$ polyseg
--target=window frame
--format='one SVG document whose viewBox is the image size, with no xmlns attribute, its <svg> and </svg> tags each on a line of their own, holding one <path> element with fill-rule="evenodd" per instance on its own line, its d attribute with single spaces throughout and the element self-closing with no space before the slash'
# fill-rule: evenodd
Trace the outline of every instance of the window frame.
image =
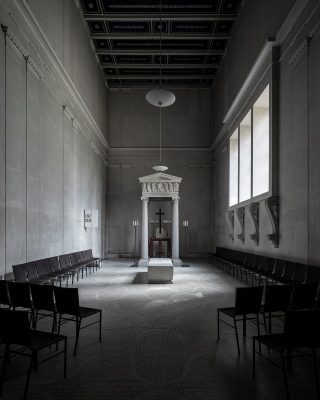
<svg viewBox="0 0 320 400">
<path fill-rule="evenodd" d="M 278 77 L 277 70 L 271 65 L 244 104 L 231 125 L 230 126 L 228 138 L 228 177 L 229 181 L 228 202 L 228 210 L 231 211 L 236 209 L 268 198 L 278 194 L 278 178 L 277 174 L 278 156 L 278 148 L 276 139 L 278 126 L 278 117 L 277 113 L 278 107 L 278 97 L 277 93 L 278 81 Z M 253 111 L 253 107 L 256 102 L 268 85 L 269 85 L 269 190 L 259 195 L 253 196 Z M 240 185 L 240 129 L 240 124 L 251 109 L 251 198 L 241 202 L 239 201 Z M 238 138 L 238 201 L 236 204 L 230 205 L 230 138 L 237 128 L 239 133 Z"/>
</svg>

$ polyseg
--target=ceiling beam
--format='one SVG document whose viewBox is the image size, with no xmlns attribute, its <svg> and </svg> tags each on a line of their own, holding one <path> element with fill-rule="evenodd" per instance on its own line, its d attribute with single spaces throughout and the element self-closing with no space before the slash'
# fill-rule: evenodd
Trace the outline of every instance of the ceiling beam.
<svg viewBox="0 0 320 400">
<path fill-rule="evenodd" d="M 159 50 L 139 50 L 141 49 L 133 50 L 115 50 L 99 49 L 95 49 L 97 54 L 120 55 L 157 55 L 161 54 Z M 191 50 L 193 49 L 185 50 L 174 49 L 172 50 L 162 50 L 162 55 L 166 56 L 167 55 L 185 55 L 187 56 L 195 54 L 196 55 L 223 55 L 223 50 Z"/>
<path fill-rule="evenodd" d="M 102 62 L 101 67 L 106 68 L 139 68 L 158 69 L 160 68 L 160 64 L 152 64 L 130 63 L 121 64 L 117 63 L 103 63 Z M 206 64 L 202 63 L 196 64 L 172 64 L 162 63 L 162 68 L 178 69 L 183 68 L 213 68 L 217 69 L 219 68 L 219 64 Z"/>
<path fill-rule="evenodd" d="M 105 74 L 105 78 L 108 79 L 132 80 L 148 79 L 155 80 L 172 80 L 195 79 L 199 80 L 200 79 L 211 80 L 215 78 L 215 75 L 164 75 L 160 76 L 160 74 L 148 75 L 141 74 L 137 75 L 138 74 L 117 75 L 113 75 Z"/>
<path fill-rule="evenodd" d="M 124 39 L 137 40 L 160 40 L 160 36 L 157 34 L 138 34 L 129 32 L 127 33 L 116 34 L 112 33 L 108 33 L 90 34 L 90 39 L 101 39 L 120 40 Z M 199 34 L 194 33 L 182 34 L 175 34 L 169 33 L 171 34 L 166 34 L 162 35 L 162 40 L 206 40 L 217 39 L 228 40 L 230 37 L 230 35 Z"/>
<path fill-rule="evenodd" d="M 160 15 L 153 13 L 144 13 L 142 14 L 138 13 L 132 14 L 134 13 L 125 14 L 127 13 L 112 14 L 100 14 L 99 15 L 83 14 L 84 19 L 89 20 L 99 20 L 120 22 L 127 21 L 134 22 L 156 20 L 154 21 L 159 21 Z M 161 16 L 162 20 L 187 21 L 227 21 L 234 21 L 238 17 L 234 14 L 191 14 L 171 13 L 169 14 L 162 14 Z"/>
</svg>

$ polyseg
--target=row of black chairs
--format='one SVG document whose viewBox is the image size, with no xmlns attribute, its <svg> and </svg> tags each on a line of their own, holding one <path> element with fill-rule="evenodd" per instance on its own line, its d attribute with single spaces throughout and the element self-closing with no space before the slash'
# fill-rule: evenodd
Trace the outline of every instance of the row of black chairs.
<svg viewBox="0 0 320 400">
<path fill-rule="evenodd" d="M 316 266 L 308 265 L 289 261 L 231 249 L 217 247 L 216 253 L 209 253 L 209 259 L 213 261 L 216 266 L 221 269 L 244 281 L 247 284 L 256 284 L 260 285 L 263 283 L 318 283 L 320 280 L 320 268 Z"/>
<path fill-rule="evenodd" d="M 240 350 L 237 323 L 243 322 L 243 336 L 246 336 L 246 321 L 253 322 L 257 327 L 257 336 L 253 336 L 253 375 L 255 378 L 255 356 L 258 352 L 262 357 L 261 345 L 265 345 L 268 350 L 267 356 L 262 356 L 274 364 L 269 353 L 270 349 L 280 353 L 281 357 L 281 367 L 283 371 L 287 399 L 290 398 L 285 360 L 291 365 L 292 358 L 297 356 L 301 357 L 312 356 L 315 371 L 318 400 L 320 395 L 315 354 L 316 347 L 320 347 L 320 307 L 317 289 L 319 284 L 273 285 L 236 288 L 235 303 L 233 307 L 217 308 L 218 340 L 220 339 L 220 323 L 231 326 L 235 331 L 238 352 L 240 356 Z M 281 333 L 272 333 L 271 324 L 271 316 L 284 317 L 284 327 Z M 259 315 L 262 314 L 265 334 L 261 336 Z M 266 314 L 269 315 L 269 331 L 266 322 Z M 304 348 L 308 348 L 312 353 L 300 352 Z M 298 350 L 298 354 L 293 354 L 293 350 Z M 262 305 L 263 294 L 265 299 Z M 256 344 L 259 346 L 257 351 Z"/>
<path fill-rule="evenodd" d="M 24 282 L 14 282 L 0 281 L 0 343 L 5 343 L 5 351 L 1 375 L 0 390 L 1 394 L 4 376 L 5 365 L 9 360 L 11 354 L 20 354 L 29 356 L 31 359 L 26 382 L 24 398 L 26 398 L 32 366 L 35 370 L 38 365 L 38 361 L 37 352 L 53 345 L 56 345 L 56 351 L 46 359 L 50 359 L 62 353 L 58 351 L 58 346 L 59 342 L 64 341 L 64 375 L 66 378 L 66 355 L 67 341 L 66 337 L 60 334 L 61 328 L 64 324 L 71 321 L 75 323 L 76 331 L 76 335 L 74 349 L 74 356 L 76 355 L 79 339 L 80 330 L 95 324 L 99 324 L 99 340 L 101 343 L 102 317 L 102 310 L 94 308 L 80 306 L 78 288 L 59 287 L 53 285 L 31 284 Z M 50 332 L 37 331 L 37 324 L 40 319 L 48 317 L 52 318 L 52 323 Z M 98 319 L 92 321 L 86 325 L 82 325 L 83 320 L 94 315 L 98 315 Z M 23 350 L 14 348 L 16 345 L 24 346 Z M 24 311 L 20 311 L 21 307 Z"/>
<path fill-rule="evenodd" d="M 57 283 L 61 285 L 64 280 L 68 286 L 69 279 L 73 285 L 75 276 L 78 282 L 80 276 L 83 277 L 96 270 L 101 267 L 101 258 L 93 257 L 91 248 L 90 250 L 81 251 L 38 260 L 12 266 L 14 278 L 16 282 L 25 282 L 43 284 L 53 284 Z"/>
<path fill-rule="evenodd" d="M 29 311 L 29 315 L 30 325 L 36 330 L 38 320 L 48 317 L 52 317 L 52 325 L 51 332 L 60 332 L 60 328 L 63 323 L 67 321 L 74 321 L 76 324 L 76 340 L 74 350 L 74 355 L 76 355 L 77 346 L 82 319 L 97 313 L 100 315 L 99 320 L 100 330 L 99 337 L 101 341 L 101 310 L 85 307 L 80 307 L 79 300 L 78 288 L 70 288 L 51 285 L 31 284 L 23 282 L 14 282 L 1 280 L 0 283 L 0 305 L 5 306 L 10 309 L 16 310 L 22 308 Z M 64 315 L 72 316 L 71 319 Z"/>
</svg>

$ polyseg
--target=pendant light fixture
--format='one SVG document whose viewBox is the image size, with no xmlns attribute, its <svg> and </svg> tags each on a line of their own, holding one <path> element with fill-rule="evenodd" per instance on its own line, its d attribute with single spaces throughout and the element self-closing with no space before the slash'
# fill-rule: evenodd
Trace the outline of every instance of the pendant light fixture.
<svg viewBox="0 0 320 400">
<path fill-rule="evenodd" d="M 162 131 L 162 108 L 167 107 L 171 105 L 175 102 L 175 96 L 173 92 L 166 90 L 162 88 L 162 28 L 163 30 L 162 21 L 162 0 L 160 0 L 160 15 L 159 20 L 160 42 L 160 61 L 159 59 L 160 67 L 160 86 L 159 88 L 148 91 L 145 97 L 146 97 L 147 102 L 154 106 L 159 107 L 159 119 L 160 117 L 159 126 L 159 134 L 160 138 L 159 142 L 159 160 L 161 164 L 162 158 L 162 143 L 161 139 Z M 160 165 L 152 167 L 156 172 L 162 172 L 168 169 L 168 167 Z"/>
</svg>

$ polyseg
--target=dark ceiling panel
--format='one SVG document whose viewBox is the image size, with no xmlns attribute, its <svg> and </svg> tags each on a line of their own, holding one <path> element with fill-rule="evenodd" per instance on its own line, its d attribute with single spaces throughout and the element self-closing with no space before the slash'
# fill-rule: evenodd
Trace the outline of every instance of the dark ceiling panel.
<svg viewBox="0 0 320 400">
<path fill-rule="evenodd" d="M 229 21 L 223 20 L 225 21 L 217 21 L 216 24 L 214 33 L 218 35 L 220 34 L 224 34 L 222 35 L 229 34 L 230 36 L 233 26 L 233 21 Z"/>
<path fill-rule="evenodd" d="M 213 22 L 211 21 L 173 21 L 172 24 L 171 32 L 176 33 L 188 33 L 192 34 L 197 33 L 208 33 L 206 34 L 212 33 L 213 27 Z"/>
<path fill-rule="evenodd" d="M 100 63 L 103 64 L 108 63 L 112 63 L 113 61 L 113 57 L 110 55 L 104 54 L 100 54 L 99 57 Z"/>
<path fill-rule="evenodd" d="M 84 13 L 89 14 L 98 14 L 101 12 L 99 4 L 99 0 L 81 0 L 82 10 L 83 8 Z"/>
<path fill-rule="evenodd" d="M 160 46 L 158 40 L 140 40 L 130 39 L 124 40 L 112 40 L 112 45 L 113 49 L 120 50 L 159 50 Z M 169 50 L 173 49 L 180 50 L 203 50 L 208 49 L 209 45 L 209 40 L 173 40 L 162 40 L 162 50 Z"/>
<path fill-rule="evenodd" d="M 109 43 L 109 41 L 105 39 L 94 39 L 93 41 L 96 49 L 108 49 L 110 48 Z"/>
<path fill-rule="evenodd" d="M 122 64 L 120 63 L 137 64 L 150 64 L 152 59 L 151 56 L 145 55 L 117 55 L 116 58 L 117 63 Z"/>
<path fill-rule="evenodd" d="M 109 31 L 112 33 L 124 33 L 128 34 L 133 33 L 149 33 L 150 31 L 150 23 L 149 23 L 145 21 L 109 21 L 108 24 Z"/>
<path fill-rule="evenodd" d="M 87 22 L 91 33 L 105 33 L 106 31 L 106 29 L 104 21 L 98 20 L 91 20 Z"/>
<path fill-rule="evenodd" d="M 109 87 L 139 87 L 146 86 L 155 87 L 159 86 L 160 70 L 160 29 L 163 35 L 161 41 L 162 57 L 162 82 L 163 86 L 192 87 L 212 87 L 230 38 L 233 32 L 234 25 L 243 0 L 162 0 L 162 19 L 160 25 L 160 0 L 80 0 L 82 13 L 87 22 L 90 32 L 90 37 L 98 57 Z"/>
<path fill-rule="evenodd" d="M 142 0 L 138 1 L 132 0 L 102 0 L 103 10 L 106 13 L 159 13 L 160 9 L 160 4 L 159 0 Z M 164 0 L 162 3 L 162 12 L 166 13 L 170 12 L 177 13 L 216 13 L 221 0 Z"/>
<path fill-rule="evenodd" d="M 242 0 L 222 0 L 222 3 L 221 12 L 225 14 L 236 14 L 238 11 L 240 7 Z"/>
<path fill-rule="evenodd" d="M 201 55 L 170 55 L 169 58 L 169 63 L 172 64 L 203 64 L 205 60 L 205 56 Z"/>
</svg>

